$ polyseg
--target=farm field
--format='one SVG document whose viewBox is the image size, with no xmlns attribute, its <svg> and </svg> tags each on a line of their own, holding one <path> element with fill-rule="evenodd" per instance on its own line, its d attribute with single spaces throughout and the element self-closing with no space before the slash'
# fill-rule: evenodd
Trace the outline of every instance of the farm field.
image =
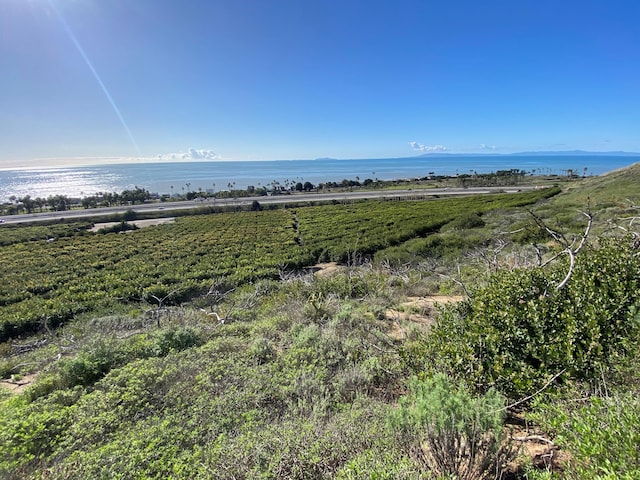
<svg viewBox="0 0 640 480">
<path fill-rule="evenodd" d="M 125 234 L 87 234 L 84 230 L 50 241 L 28 241 L 0 247 L 0 270 L 4 274 L 0 289 L 0 341 L 47 326 L 54 327 L 80 313 L 113 307 L 117 304 L 156 303 L 177 304 L 207 291 L 212 284 L 221 280 L 236 285 L 264 278 L 277 278 L 281 270 L 296 270 L 325 260 L 344 261 L 351 250 L 370 255 L 379 250 L 434 231 L 463 211 L 481 214 L 494 209 L 525 205 L 554 194 L 557 190 L 549 189 L 517 194 L 502 194 L 427 201 L 389 202 L 378 201 L 253 212 L 240 212 L 182 217 L 176 223 L 131 231 Z"/>
<path fill-rule="evenodd" d="M 178 217 L 174 223 L 127 230 L 121 223 L 111 227 L 123 233 L 90 233 L 87 222 L 2 228 L 0 306 L 3 339 L 0 343 L 0 477 L 12 479 L 149 478 L 396 479 L 495 478 L 484 469 L 519 480 L 636 478 L 640 468 L 636 459 L 640 350 L 637 291 L 640 284 L 640 260 L 633 220 L 639 213 L 633 183 L 637 168 L 616 176 L 586 180 L 573 188 L 419 201 L 371 201 Z M 427 453 L 444 445 L 445 467 Z M 313 273 L 321 262 L 333 262 L 322 275 Z"/>
</svg>

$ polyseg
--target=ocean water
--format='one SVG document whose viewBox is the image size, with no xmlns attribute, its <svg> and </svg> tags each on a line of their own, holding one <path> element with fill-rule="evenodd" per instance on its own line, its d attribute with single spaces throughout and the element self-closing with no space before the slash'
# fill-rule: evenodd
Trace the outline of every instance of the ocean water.
<svg viewBox="0 0 640 480">
<path fill-rule="evenodd" d="M 433 173 L 437 175 L 451 175 L 471 173 L 487 173 L 514 168 L 537 173 L 563 175 L 569 168 L 580 175 L 597 175 L 638 162 L 640 157 L 592 155 L 531 156 L 521 155 L 483 155 L 479 156 L 436 156 L 382 159 L 341 160 L 329 159 L 307 160 L 180 162 L 145 163 L 0 170 L 0 201 L 5 202 L 12 196 L 19 198 L 29 195 L 33 198 L 61 194 L 73 197 L 80 197 L 102 192 L 119 192 L 137 187 L 144 188 L 153 193 L 173 193 L 180 194 L 186 191 L 215 191 L 244 188 L 250 185 L 257 187 L 270 185 L 274 180 L 283 185 L 287 182 L 295 183 L 309 181 L 315 185 L 321 182 L 360 178 L 360 182 L 367 178 L 385 180 L 422 177 Z"/>
</svg>

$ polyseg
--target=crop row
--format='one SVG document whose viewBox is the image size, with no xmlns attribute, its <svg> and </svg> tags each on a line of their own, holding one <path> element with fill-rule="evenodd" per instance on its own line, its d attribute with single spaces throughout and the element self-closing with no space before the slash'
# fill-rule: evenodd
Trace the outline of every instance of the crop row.
<svg viewBox="0 0 640 480">
<path fill-rule="evenodd" d="M 297 212 L 300 228 L 300 236 L 305 246 L 310 249 L 313 255 L 320 260 L 329 260 L 344 261 L 350 252 L 356 251 L 367 254 L 404 242 L 412 238 L 436 231 L 442 226 L 463 214 L 481 214 L 491 210 L 527 205 L 558 192 L 557 188 L 514 194 L 481 195 L 424 201 L 378 201 L 359 204 L 312 207 L 301 209 Z"/>
<path fill-rule="evenodd" d="M 280 265 L 309 263 L 308 253 L 295 244 L 290 212 L 282 210 L 270 212 L 245 212 L 232 214 L 204 215 L 180 218 L 176 223 L 142 229 L 125 234 L 87 235 L 69 238 L 60 238 L 53 242 L 29 242 L 0 248 L 0 267 L 3 279 L 0 289 L 0 339 L 11 337 L 39 326 L 47 319 L 54 325 L 70 318 L 80 312 L 107 306 L 116 302 L 154 301 L 152 295 L 161 298 L 173 293 L 167 301 L 180 301 L 208 288 L 214 280 L 224 277 L 235 283 L 276 275 Z"/>
<path fill-rule="evenodd" d="M 131 231 L 125 234 L 83 234 L 57 238 L 54 242 L 40 241 L 23 242 L 0 247 L 0 341 L 40 328 L 46 320 L 50 326 L 55 326 L 82 312 L 108 308 L 118 303 L 156 302 L 166 297 L 166 303 L 184 301 L 208 290 L 212 283 L 221 280 L 234 284 L 278 276 L 280 268 L 299 268 L 325 259 L 344 260 L 350 251 L 369 253 L 436 229 L 462 212 L 481 211 L 535 201 L 548 193 L 542 191 L 515 195 L 500 195 L 417 202 L 392 202 L 374 201 L 351 204 L 256 212 L 239 212 L 181 217 L 174 223 Z"/>
</svg>

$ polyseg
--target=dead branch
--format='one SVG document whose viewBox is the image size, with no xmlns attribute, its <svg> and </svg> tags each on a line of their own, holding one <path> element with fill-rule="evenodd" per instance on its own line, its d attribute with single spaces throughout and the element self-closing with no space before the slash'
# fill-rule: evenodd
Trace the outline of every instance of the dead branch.
<svg viewBox="0 0 640 480">
<path fill-rule="evenodd" d="M 122 335 L 118 335 L 117 338 L 121 340 L 122 339 L 130 338 L 130 337 L 142 334 L 144 332 L 140 330 L 134 330 L 134 331 L 126 333 Z"/>
<path fill-rule="evenodd" d="M 26 366 L 39 365 L 39 363 L 35 362 L 26 362 L 24 363 L 16 364 L 9 370 L 10 372 L 17 371 L 21 368 Z"/>
<path fill-rule="evenodd" d="M 517 437 L 512 437 L 512 439 L 516 441 L 523 442 L 536 441 L 540 443 L 545 443 L 550 445 L 555 446 L 555 443 L 551 440 L 550 440 L 538 435 L 529 435 L 531 436 Z"/>
<path fill-rule="evenodd" d="M 360 338 L 361 342 L 364 347 L 372 347 L 382 353 L 389 354 L 397 354 L 397 351 L 393 350 L 387 350 L 382 348 L 375 344 L 368 341 L 363 338 Z"/>
<path fill-rule="evenodd" d="M 466 286 L 463 281 L 459 279 L 445 274 L 439 273 L 436 274 L 441 277 L 449 280 L 460 286 L 463 290 L 463 291 L 467 298 L 472 298 L 472 296 L 469 292 Z M 458 272 L 458 276 L 461 276 L 460 265 L 458 265 L 457 268 Z"/>
<path fill-rule="evenodd" d="M 543 262 L 543 257 L 542 252 L 538 245 L 535 242 L 532 244 L 536 252 L 537 262 L 537 266 L 540 267 L 542 266 Z"/>
<path fill-rule="evenodd" d="M 200 311 L 209 316 L 215 316 L 217 321 L 218 321 L 218 325 L 220 325 L 224 324 L 227 319 L 227 315 L 226 315 L 222 317 L 215 311 L 205 311 L 207 310 L 201 308 Z"/>
<path fill-rule="evenodd" d="M 496 272 L 501 269 L 500 255 L 503 250 L 508 246 L 508 242 L 501 238 L 499 238 L 493 247 L 477 248 L 468 256 L 471 258 L 478 258 L 483 261 L 487 269 L 491 272 Z"/>
<path fill-rule="evenodd" d="M 579 244 L 575 250 L 570 244 L 565 250 L 569 256 L 570 260 L 570 266 L 567 274 L 560 284 L 557 285 L 556 290 L 561 290 L 568 282 L 572 276 L 575 264 L 575 259 L 577 254 L 581 251 L 585 244 L 592 225 L 593 217 L 589 211 L 585 212 L 581 212 L 588 218 L 588 222 Z"/>
<path fill-rule="evenodd" d="M 42 347 L 47 343 L 47 339 L 40 339 L 33 342 L 24 344 L 12 344 L 11 346 L 14 352 L 14 354 L 18 355 L 32 351 Z"/>
<path fill-rule="evenodd" d="M 505 411 L 515 407 L 533 398 L 545 390 L 549 386 L 559 377 L 566 372 L 566 369 L 562 369 L 561 371 L 556 374 L 549 380 L 538 390 L 534 393 L 528 396 L 523 398 L 512 404 L 497 410 L 497 412 Z"/>
<path fill-rule="evenodd" d="M 165 297 L 160 298 L 155 295 L 150 295 L 158 304 L 157 309 L 162 309 L 163 307 L 164 302 L 172 296 L 180 291 L 180 289 L 176 289 L 163 296 Z"/>
<path fill-rule="evenodd" d="M 560 290 L 566 286 L 572 276 L 575 266 L 576 257 L 585 245 L 593 223 L 593 215 L 591 214 L 589 202 L 587 202 L 587 212 L 581 212 L 587 219 L 587 224 L 584 231 L 580 237 L 574 239 L 570 242 L 563 233 L 550 228 L 541 218 L 531 211 L 529 211 L 537 225 L 544 230 L 564 248 L 545 262 L 541 263 L 541 255 L 538 247 L 534 243 L 534 247 L 538 253 L 539 265 L 542 268 L 563 255 L 568 255 L 570 264 L 567 273 L 562 281 L 556 286 L 556 290 Z"/>
</svg>

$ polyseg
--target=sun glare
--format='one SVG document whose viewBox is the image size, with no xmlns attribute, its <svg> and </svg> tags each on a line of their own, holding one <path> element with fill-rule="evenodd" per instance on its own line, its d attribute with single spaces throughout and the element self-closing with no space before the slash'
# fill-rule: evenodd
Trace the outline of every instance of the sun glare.
<svg viewBox="0 0 640 480">
<path fill-rule="evenodd" d="M 135 149 L 138 156 L 142 156 L 140 149 L 130 129 L 121 112 L 98 72 L 95 68 L 93 64 L 76 36 L 60 10 L 55 5 L 53 0 L 45 0 L 47 1 L 62 27 L 89 69 L 116 115 Z"/>
</svg>

